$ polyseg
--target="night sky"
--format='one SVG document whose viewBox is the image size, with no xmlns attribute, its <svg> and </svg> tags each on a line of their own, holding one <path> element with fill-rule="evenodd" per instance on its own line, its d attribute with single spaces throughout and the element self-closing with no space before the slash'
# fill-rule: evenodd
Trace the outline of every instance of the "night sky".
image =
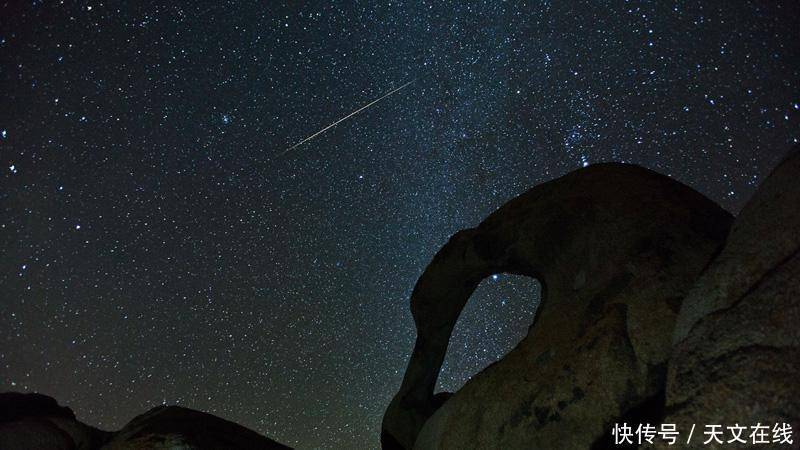
<svg viewBox="0 0 800 450">
<path fill-rule="evenodd" d="M 81 421 L 112 430 L 155 405 L 168 402 L 215 413 L 298 448 L 377 448 L 381 415 L 400 382 L 415 335 L 408 304 L 411 288 L 429 260 L 454 232 L 475 225 L 501 204 L 539 183 L 595 162 L 619 161 L 639 164 L 677 178 L 736 213 L 800 134 L 800 1 L 742 1 L 720 2 L 633 1 L 447 2 L 324 2 L 188 2 L 183 6 L 131 2 L 41 1 L 0 5 L 0 390 L 42 391 L 74 409 Z M 538 284 L 533 280 L 503 275 L 484 280 L 459 322 L 440 381 L 442 389 L 452 390 L 510 349 L 526 333 L 538 300 Z M 412 84 L 283 155 L 290 146 L 412 79 Z"/>
</svg>

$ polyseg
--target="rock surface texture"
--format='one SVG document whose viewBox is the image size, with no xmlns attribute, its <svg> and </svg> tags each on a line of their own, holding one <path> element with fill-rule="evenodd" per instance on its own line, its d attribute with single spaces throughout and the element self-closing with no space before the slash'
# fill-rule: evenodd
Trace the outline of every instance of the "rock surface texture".
<svg viewBox="0 0 800 450">
<path fill-rule="evenodd" d="M 636 166 L 599 163 L 534 188 L 502 206 L 477 227 L 459 232 L 441 249 L 419 279 L 411 296 L 411 308 L 417 329 L 417 339 L 402 384 L 385 413 L 381 438 L 384 449 L 542 448 L 589 448 L 601 441 L 619 417 L 644 417 L 661 412 L 674 328 L 683 298 L 725 240 L 733 217 L 704 196 L 667 177 Z M 471 379 L 464 387 L 443 402 L 434 398 L 434 388 L 454 325 L 467 300 L 483 278 L 501 272 L 532 276 L 542 284 L 542 298 L 528 335 L 509 354 Z"/>
<path fill-rule="evenodd" d="M 115 433 L 105 432 L 78 422 L 70 409 L 59 406 L 53 398 L 38 394 L 4 393 L 0 395 L 0 450 L 111 450 L 210 449 L 248 450 L 252 449 L 281 450 L 289 448 L 237 424 L 206 413 L 175 406 L 157 407 L 134 419 L 121 430 Z"/>
<path fill-rule="evenodd" d="M 795 448 L 800 447 L 800 384 L 797 377 L 800 372 L 800 153 L 795 149 L 762 184 L 736 220 L 722 252 L 703 274 L 684 300 L 674 334 L 674 353 L 670 361 L 666 398 L 666 422 L 691 427 L 691 423 L 718 424 L 760 424 L 791 423 L 795 432 Z"/>
</svg>

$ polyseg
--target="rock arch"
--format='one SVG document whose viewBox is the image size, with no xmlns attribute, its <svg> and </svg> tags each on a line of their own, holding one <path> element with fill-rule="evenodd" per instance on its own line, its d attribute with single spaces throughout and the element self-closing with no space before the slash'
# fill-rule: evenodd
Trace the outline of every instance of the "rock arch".
<svg viewBox="0 0 800 450">
<path fill-rule="evenodd" d="M 401 387 L 385 413 L 382 428 L 383 448 L 426 448 L 440 442 L 443 433 L 450 433 L 449 447 L 459 448 L 459 442 L 475 446 L 493 432 L 493 444 L 512 449 L 523 438 L 529 446 L 532 432 L 544 430 L 552 421 L 561 421 L 559 429 L 574 435 L 554 446 L 540 439 L 544 449 L 569 446 L 588 447 L 610 419 L 657 394 L 663 386 L 672 326 L 686 290 L 721 244 L 729 229 L 731 216 L 701 194 L 669 178 L 637 166 L 621 164 L 596 164 L 535 187 L 505 204 L 475 228 L 460 231 L 437 253 L 417 282 L 411 296 L 411 309 L 418 335 Z M 528 335 L 501 361 L 482 371 L 445 403 L 433 393 L 452 330 L 467 300 L 483 278 L 500 271 L 537 278 L 541 285 L 541 300 Z M 580 408 L 570 408 L 570 404 L 593 402 L 593 417 L 582 436 L 576 436 L 568 424 L 583 420 Z M 563 378 L 563 385 L 546 393 L 540 380 L 550 377 Z M 591 381 L 592 376 L 608 378 L 600 382 Z M 597 369 L 598 357 L 607 358 Z M 656 314 L 660 320 L 647 323 Z"/>
</svg>

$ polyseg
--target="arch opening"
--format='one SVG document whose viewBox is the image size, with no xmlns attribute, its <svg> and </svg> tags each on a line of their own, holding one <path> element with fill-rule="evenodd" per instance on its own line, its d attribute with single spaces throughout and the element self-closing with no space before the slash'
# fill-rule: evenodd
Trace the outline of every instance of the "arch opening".
<svg viewBox="0 0 800 450">
<path fill-rule="evenodd" d="M 470 379 L 490 365 L 501 359 L 524 339 L 532 324 L 541 299 L 541 285 L 537 279 L 528 276 L 506 273 L 496 273 L 483 279 L 467 301 L 454 327 L 437 383 L 437 392 L 456 392 Z"/>
</svg>

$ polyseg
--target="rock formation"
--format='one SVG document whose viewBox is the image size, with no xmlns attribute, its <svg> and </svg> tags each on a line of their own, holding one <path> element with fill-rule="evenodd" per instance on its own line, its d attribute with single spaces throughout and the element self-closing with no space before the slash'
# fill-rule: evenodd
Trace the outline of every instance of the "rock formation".
<svg viewBox="0 0 800 450">
<path fill-rule="evenodd" d="M 417 282 L 411 298 L 411 309 L 417 329 L 417 339 L 401 387 L 385 412 L 381 441 L 385 449 L 544 448 L 588 448 L 604 438 L 616 418 L 658 413 L 662 404 L 674 326 L 683 299 L 709 260 L 721 247 L 732 220 L 731 215 L 697 192 L 669 178 L 636 166 L 620 164 L 601 164 L 582 169 L 532 189 L 502 206 L 477 227 L 457 233 L 436 255 Z M 512 352 L 471 379 L 439 408 L 433 391 L 453 328 L 465 303 L 482 279 L 499 271 L 535 277 L 542 285 L 542 298 L 529 333 Z"/>
<path fill-rule="evenodd" d="M 31 393 L 27 394 L 9 392 L 0 394 L 0 450 L 34 450 L 43 449 L 52 450 L 95 449 L 108 439 L 109 433 L 97 429 L 78 422 L 72 410 L 66 407 L 62 407 L 53 399 L 44 395 Z"/>
<path fill-rule="evenodd" d="M 401 387 L 391 402 L 383 419 L 381 439 L 384 449 L 506 449 L 605 448 L 613 423 L 676 423 L 681 430 L 693 424 L 724 424 L 789 423 L 795 431 L 795 444 L 800 445 L 800 385 L 795 378 L 800 369 L 800 204 L 800 146 L 775 169 L 736 219 L 702 195 L 673 180 L 643 168 L 621 164 L 596 164 L 536 187 L 503 205 L 475 228 L 459 232 L 436 254 L 412 292 L 411 309 L 417 329 L 417 338 Z M 289 448 L 241 426 L 206 413 L 179 407 L 157 407 L 136 418 L 118 432 L 101 431 L 77 421 L 72 411 L 41 394 L 0 393 L 0 449 L 261 449 Z M 541 301 L 528 334 L 510 353 L 472 378 L 455 394 L 433 392 L 454 325 L 469 298 L 483 278 L 502 272 L 535 277 L 542 285 Z"/>
<path fill-rule="evenodd" d="M 206 413 L 175 406 L 159 406 L 135 418 L 121 430 L 115 433 L 105 432 L 78 422 L 70 408 L 60 407 L 54 399 L 38 394 L 4 393 L 0 395 L 0 450 L 136 450 L 179 449 L 281 450 L 289 448 L 237 424 Z"/>
<path fill-rule="evenodd" d="M 146 413 L 135 418 L 113 436 L 101 450 L 124 450 L 164 448 L 221 449 L 253 449 L 280 450 L 289 448 L 242 426 L 209 414 L 177 406 L 161 406 L 152 409 Z"/>
<path fill-rule="evenodd" d="M 796 150 L 774 170 L 743 209 L 736 221 L 722 251 L 700 278 L 684 300 L 674 333 L 675 349 L 670 361 L 666 398 L 668 414 L 664 421 L 690 427 L 692 423 L 733 424 L 761 424 L 791 423 L 794 430 L 800 429 L 800 343 L 800 154 Z M 800 437 L 795 430 L 795 443 L 800 446 Z"/>
</svg>

